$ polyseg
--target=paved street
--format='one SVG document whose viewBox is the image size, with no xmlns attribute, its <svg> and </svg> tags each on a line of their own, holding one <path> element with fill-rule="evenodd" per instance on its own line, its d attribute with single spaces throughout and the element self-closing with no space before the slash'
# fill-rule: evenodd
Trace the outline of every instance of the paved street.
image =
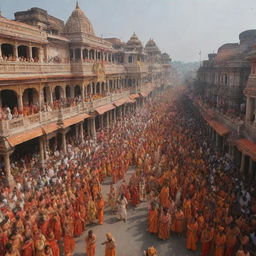
<svg viewBox="0 0 256 256">
<path fill-rule="evenodd" d="M 156 247 L 159 253 L 159 256 L 178 256 L 199 255 L 199 253 L 194 253 L 188 252 L 185 248 L 185 240 L 179 238 L 173 233 L 168 241 L 162 241 L 146 232 L 147 220 L 147 203 L 142 203 L 136 209 L 130 208 L 128 210 L 128 220 L 126 224 L 118 220 L 117 216 L 113 216 L 109 211 L 108 206 L 105 213 L 105 220 L 103 225 L 97 225 L 88 227 L 86 232 L 80 237 L 76 239 L 76 245 L 75 256 L 85 256 L 85 236 L 90 227 L 93 230 L 97 237 L 96 256 L 104 256 L 104 248 L 101 244 L 105 239 L 105 235 L 107 232 L 111 232 L 116 240 L 117 248 L 117 256 L 142 256 L 144 249 L 152 245 Z M 106 180 L 102 187 L 105 199 L 109 189 L 110 180 Z M 132 173 L 132 169 L 130 169 L 127 174 L 126 180 L 128 181 Z"/>
</svg>

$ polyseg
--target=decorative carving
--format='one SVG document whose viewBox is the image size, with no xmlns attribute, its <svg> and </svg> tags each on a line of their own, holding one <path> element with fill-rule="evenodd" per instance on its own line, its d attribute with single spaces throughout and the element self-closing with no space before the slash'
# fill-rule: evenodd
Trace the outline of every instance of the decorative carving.
<svg viewBox="0 0 256 256">
<path fill-rule="evenodd" d="M 102 63 L 98 62 L 94 64 L 93 67 L 93 72 L 96 74 L 97 78 L 98 81 L 101 82 L 105 81 L 106 74 L 105 71 L 105 65 Z"/>
</svg>

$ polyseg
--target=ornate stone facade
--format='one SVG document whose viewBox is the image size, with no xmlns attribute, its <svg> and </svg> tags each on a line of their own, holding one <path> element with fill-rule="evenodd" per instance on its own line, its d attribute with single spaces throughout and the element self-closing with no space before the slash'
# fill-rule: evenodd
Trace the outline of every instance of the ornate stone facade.
<svg viewBox="0 0 256 256">
<path fill-rule="evenodd" d="M 157 90 L 171 84 L 171 60 L 168 54 L 162 54 L 154 42 L 150 40 L 144 48 L 138 37 L 134 33 L 127 44 L 115 38 L 104 39 L 96 36 L 91 23 L 78 4 L 66 23 L 50 15 L 44 10 L 36 8 L 14 14 L 17 21 L 12 21 L 0 16 L 0 104 L 1 108 L 0 135 L 0 155 L 4 157 L 6 175 L 10 178 L 10 157 L 16 146 L 34 139 L 38 140 L 42 164 L 47 156 L 46 152 L 54 141 L 53 145 L 61 147 L 65 152 L 66 144 L 66 133 L 73 129 L 82 139 L 86 130 L 87 135 L 95 137 L 96 129 L 105 124 L 110 125 L 111 121 L 121 118 L 126 110 L 134 108 Z M 60 135 L 62 139 L 60 145 L 58 139 Z"/>
<path fill-rule="evenodd" d="M 256 60 L 255 56 L 256 36 L 256 30 L 243 31 L 239 36 L 240 42 L 233 44 L 225 44 L 219 48 L 217 54 L 209 54 L 207 59 L 199 69 L 197 79 L 194 84 L 193 91 L 193 100 L 201 112 L 202 116 L 209 124 L 209 131 L 218 146 L 222 149 L 224 153 L 228 153 L 236 162 L 242 172 L 255 178 L 256 174 L 256 123 L 255 119 L 256 113 L 256 81 L 255 77 L 256 71 Z"/>
</svg>

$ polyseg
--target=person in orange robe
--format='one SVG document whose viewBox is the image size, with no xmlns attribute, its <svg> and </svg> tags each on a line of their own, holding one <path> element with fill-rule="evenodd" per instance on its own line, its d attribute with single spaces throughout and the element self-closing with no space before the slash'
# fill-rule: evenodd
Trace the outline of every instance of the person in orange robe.
<svg viewBox="0 0 256 256">
<path fill-rule="evenodd" d="M 67 222 L 64 225 L 64 249 L 65 255 L 72 254 L 74 250 L 75 246 L 75 242 L 73 237 L 74 233 L 73 223 Z"/>
<path fill-rule="evenodd" d="M 149 211 L 148 218 L 148 232 L 151 233 L 156 234 L 158 231 L 158 211 L 159 210 L 155 209 L 154 203 L 153 205 L 152 203 L 151 208 Z"/>
<path fill-rule="evenodd" d="M 225 256 L 232 256 L 234 252 L 235 247 L 237 243 L 238 237 L 240 233 L 240 231 L 238 227 L 236 226 L 234 222 L 233 221 L 230 225 L 230 227 L 228 227 L 226 235 L 227 240 L 226 241 L 226 245 Z"/>
<path fill-rule="evenodd" d="M 186 248 L 189 250 L 196 251 L 197 247 L 197 238 L 198 224 L 194 217 L 187 225 L 187 233 Z"/>
<path fill-rule="evenodd" d="M 52 256 L 59 256 L 60 254 L 60 250 L 56 240 L 55 241 L 54 233 L 52 232 L 50 232 L 47 240 L 48 244 L 52 250 Z"/>
<path fill-rule="evenodd" d="M 219 230 L 216 235 L 215 240 L 215 247 L 214 256 L 224 256 L 224 253 L 226 241 L 226 235 L 224 233 L 224 229 L 223 227 L 219 227 Z"/>
<path fill-rule="evenodd" d="M 184 214 L 181 208 L 178 208 L 175 214 L 175 231 L 176 233 L 181 234 L 183 233 L 184 225 Z"/>
<path fill-rule="evenodd" d="M 213 239 L 214 235 L 214 229 L 209 226 L 207 222 L 205 225 L 205 226 L 202 231 L 201 236 L 201 256 L 208 256 L 210 252 Z"/>
<path fill-rule="evenodd" d="M 160 217 L 159 220 L 159 228 L 158 237 L 163 240 L 167 240 L 169 238 L 170 232 L 170 228 L 171 218 L 167 208 L 164 208 L 163 212 Z"/>
<path fill-rule="evenodd" d="M 86 255 L 89 256 L 93 256 L 95 255 L 96 245 L 96 237 L 92 230 L 90 230 L 88 231 L 88 235 L 85 239 L 86 245 Z"/>
<path fill-rule="evenodd" d="M 51 226 L 53 230 L 54 236 L 57 241 L 60 241 L 62 237 L 62 231 L 60 218 L 58 214 L 56 212 L 54 218 L 53 216 L 52 226 Z"/>
<path fill-rule="evenodd" d="M 104 214 L 104 202 L 103 198 L 101 194 L 98 194 L 97 204 L 98 218 L 98 222 L 101 226 L 103 224 Z"/>
<path fill-rule="evenodd" d="M 31 237 L 27 236 L 25 239 L 24 243 L 21 249 L 21 256 L 33 256 L 34 254 L 35 249 L 34 244 L 33 238 L 32 240 Z"/>
<path fill-rule="evenodd" d="M 169 197 L 169 187 L 165 185 L 161 190 L 160 194 L 159 195 L 160 203 L 163 208 L 169 208 L 170 204 Z"/>
<path fill-rule="evenodd" d="M 113 238 L 111 233 L 107 233 L 106 236 L 107 240 L 101 244 L 104 245 L 105 245 L 105 256 L 116 256 L 116 246 L 114 238 Z"/>
<path fill-rule="evenodd" d="M 74 236 L 77 237 L 81 235 L 83 233 L 84 229 L 84 223 L 79 211 L 77 209 L 74 213 Z"/>
</svg>

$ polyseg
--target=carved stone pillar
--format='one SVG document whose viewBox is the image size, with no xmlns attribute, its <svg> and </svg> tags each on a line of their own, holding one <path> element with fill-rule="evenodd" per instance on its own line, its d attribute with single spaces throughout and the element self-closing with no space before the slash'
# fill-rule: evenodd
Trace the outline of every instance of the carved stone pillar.
<svg viewBox="0 0 256 256">
<path fill-rule="evenodd" d="M 28 55 L 29 59 L 30 60 L 31 60 L 33 56 L 32 51 L 32 46 L 29 46 L 29 53 L 28 51 L 29 55 L 28 53 L 29 57 Z"/>
<path fill-rule="evenodd" d="M 15 184 L 15 182 L 11 173 L 10 154 L 11 155 L 13 151 L 8 151 L 2 154 L 2 155 L 4 159 L 4 169 L 6 177 L 8 181 L 10 187 L 13 187 Z"/>
<path fill-rule="evenodd" d="M 64 131 L 60 134 L 62 134 L 62 146 L 61 146 L 64 153 L 68 152 L 67 151 L 66 136 L 66 132 Z"/>
<path fill-rule="evenodd" d="M 80 125 L 80 137 L 82 144 L 84 141 L 84 133 L 83 122 L 81 122 Z"/>
<path fill-rule="evenodd" d="M 83 60 L 83 48 L 81 48 L 80 51 L 80 58 L 82 62 Z"/>
<path fill-rule="evenodd" d="M 104 115 L 101 115 L 100 117 L 101 125 L 101 129 L 104 129 Z"/>
<path fill-rule="evenodd" d="M 240 173 L 243 174 L 244 174 L 245 162 L 245 155 L 243 152 L 242 155 L 240 167 Z"/>
<path fill-rule="evenodd" d="M 77 140 L 79 137 L 79 124 L 76 124 L 75 127 L 75 134 Z"/>
<path fill-rule="evenodd" d="M 95 117 L 94 117 L 92 118 L 91 119 L 91 135 L 93 139 L 96 139 L 97 138 L 96 129 L 95 121 Z"/>
<path fill-rule="evenodd" d="M 41 48 L 39 48 L 39 62 L 42 63 L 43 61 L 43 49 Z"/>
<path fill-rule="evenodd" d="M 43 136 L 42 135 L 39 139 L 40 156 L 40 160 L 41 166 L 44 166 L 45 160 L 45 147 L 44 143 L 45 144 Z"/>
<path fill-rule="evenodd" d="M 1 48 L 2 44 L 0 42 L 0 60 L 4 59 L 2 57 L 2 46 Z"/>
<path fill-rule="evenodd" d="M 105 113 L 106 117 L 106 128 L 109 129 L 110 125 L 109 112 L 107 112 Z"/>
<path fill-rule="evenodd" d="M 18 108 L 19 110 L 23 110 L 23 96 L 24 95 L 20 94 L 18 96 Z"/>
<path fill-rule="evenodd" d="M 14 47 L 14 56 L 17 62 L 18 60 L 19 62 L 18 55 L 18 45 L 15 44 Z"/>
<path fill-rule="evenodd" d="M 113 119 L 114 125 L 116 123 L 117 119 L 117 112 L 116 107 L 113 111 L 114 116 L 113 114 Z"/>
<path fill-rule="evenodd" d="M 247 97 L 246 110 L 246 122 L 250 122 L 252 121 L 252 117 L 254 113 L 253 112 L 253 104 L 254 106 L 253 102 L 253 98 L 249 97 Z"/>
</svg>

